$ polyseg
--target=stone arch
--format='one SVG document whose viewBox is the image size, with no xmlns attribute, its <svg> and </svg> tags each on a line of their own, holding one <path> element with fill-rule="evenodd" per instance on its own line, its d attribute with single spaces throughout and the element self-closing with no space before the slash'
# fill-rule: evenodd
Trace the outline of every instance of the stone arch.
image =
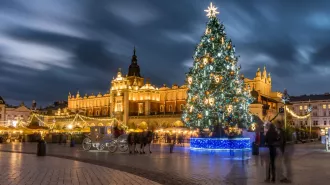
<svg viewBox="0 0 330 185">
<path fill-rule="evenodd" d="M 178 120 L 174 122 L 173 125 L 173 126 L 177 127 L 181 127 L 184 126 L 183 122 L 180 120 Z"/>
<path fill-rule="evenodd" d="M 139 123 L 138 126 L 139 129 L 144 129 L 142 130 L 147 129 L 148 129 L 148 123 L 144 121 L 143 121 Z"/>
<path fill-rule="evenodd" d="M 103 123 L 99 123 L 96 125 L 100 126 L 104 126 Z"/>
</svg>

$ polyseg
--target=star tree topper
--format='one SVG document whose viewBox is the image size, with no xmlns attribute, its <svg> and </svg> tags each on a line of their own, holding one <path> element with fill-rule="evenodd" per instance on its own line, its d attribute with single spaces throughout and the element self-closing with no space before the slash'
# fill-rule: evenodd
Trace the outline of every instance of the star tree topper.
<svg viewBox="0 0 330 185">
<path fill-rule="evenodd" d="M 208 13 L 207 14 L 207 15 L 210 19 L 211 17 L 215 17 L 217 16 L 215 15 L 220 13 L 216 11 L 218 8 L 214 6 L 213 5 L 211 1 L 210 5 L 207 10 L 203 10 Z"/>
</svg>

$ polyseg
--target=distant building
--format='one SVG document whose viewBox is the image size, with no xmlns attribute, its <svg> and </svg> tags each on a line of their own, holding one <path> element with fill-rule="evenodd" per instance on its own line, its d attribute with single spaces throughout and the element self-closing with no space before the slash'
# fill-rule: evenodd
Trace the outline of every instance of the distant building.
<svg viewBox="0 0 330 185">
<path fill-rule="evenodd" d="M 14 106 L 6 104 L 3 98 L 0 95 L 0 123 L 5 125 L 9 125 L 16 126 L 20 121 L 27 122 L 31 113 L 31 110 L 22 103 L 18 106 Z"/>
<path fill-rule="evenodd" d="M 305 115 L 309 105 L 311 105 L 312 109 L 311 118 L 311 126 L 313 127 L 326 128 L 330 128 L 330 96 L 329 92 L 324 94 L 314 95 L 310 95 L 294 96 L 290 97 L 290 101 L 292 105 L 292 108 L 295 113 L 300 116 Z M 304 119 L 301 119 L 293 118 L 294 124 L 295 126 L 300 127 L 309 127 L 309 123 L 308 118 Z"/>
<path fill-rule="evenodd" d="M 142 123 L 146 123 L 150 126 L 155 127 L 159 126 L 164 127 L 169 126 L 180 125 L 181 115 L 186 103 L 188 89 L 186 85 L 179 86 L 175 84 L 170 87 L 164 85 L 159 88 L 152 84 L 149 80 L 145 80 L 140 73 L 140 68 L 137 62 L 136 52 L 134 47 L 134 51 L 127 75 L 124 75 L 119 68 L 117 75 L 111 82 L 111 86 L 108 92 L 104 94 L 99 93 L 95 96 L 94 94 L 81 96 L 79 90 L 74 96 L 69 92 L 68 99 L 68 112 L 79 112 L 87 116 L 98 117 L 115 117 L 130 126 Z M 254 79 L 245 78 L 244 81 L 251 89 L 256 100 L 250 107 L 251 112 L 258 115 L 262 120 L 270 119 L 275 116 L 281 103 L 281 93 L 272 91 L 272 80 L 265 67 L 262 73 L 259 68 Z"/>
</svg>

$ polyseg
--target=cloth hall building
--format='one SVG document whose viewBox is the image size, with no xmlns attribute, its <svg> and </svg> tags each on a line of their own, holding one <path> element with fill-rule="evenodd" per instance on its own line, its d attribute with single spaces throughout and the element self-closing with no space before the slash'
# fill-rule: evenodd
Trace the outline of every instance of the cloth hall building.
<svg viewBox="0 0 330 185">
<path fill-rule="evenodd" d="M 134 47 L 134 51 L 127 75 L 123 74 L 120 68 L 116 76 L 111 82 L 111 86 L 108 92 L 104 94 L 99 93 L 96 95 L 82 95 L 78 92 L 74 95 L 69 92 L 68 99 L 68 110 L 71 112 L 79 112 L 87 116 L 100 117 L 115 117 L 127 124 L 127 126 L 133 128 L 141 124 L 147 124 L 150 128 L 165 127 L 182 126 L 181 117 L 187 98 L 187 86 L 174 84 L 170 88 L 164 84 L 162 87 L 157 87 L 150 82 L 150 80 L 146 79 L 141 75 L 140 68 L 137 61 L 136 51 Z M 250 91 L 255 98 L 255 102 L 250 107 L 251 112 L 257 115 L 263 119 L 269 119 L 268 117 L 277 112 L 280 102 L 281 93 L 272 91 L 271 78 L 265 67 L 262 73 L 259 68 L 254 79 L 249 79 L 245 78 L 245 82 L 254 90 Z"/>
</svg>

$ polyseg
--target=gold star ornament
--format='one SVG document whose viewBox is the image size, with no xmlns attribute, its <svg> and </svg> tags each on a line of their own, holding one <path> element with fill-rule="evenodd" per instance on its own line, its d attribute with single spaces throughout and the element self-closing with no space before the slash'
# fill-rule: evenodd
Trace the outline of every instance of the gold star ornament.
<svg viewBox="0 0 330 185">
<path fill-rule="evenodd" d="M 207 15 L 210 19 L 212 17 L 216 17 L 217 13 L 218 14 L 220 13 L 216 11 L 218 8 L 214 6 L 213 5 L 211 1 L 210 5 L 207 10 L 203 10 L 208 13 L 207 14 Z"/>
</svg>

